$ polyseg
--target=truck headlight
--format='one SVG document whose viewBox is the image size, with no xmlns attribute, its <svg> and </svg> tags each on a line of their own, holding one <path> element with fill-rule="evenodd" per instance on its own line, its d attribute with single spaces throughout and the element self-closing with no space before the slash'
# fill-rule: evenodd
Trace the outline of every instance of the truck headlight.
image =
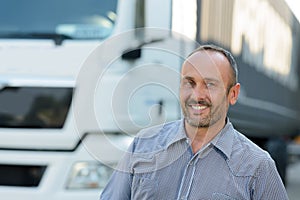
<svg viewBox="0 0 300 200">
<path fill-rule="evenodd" d="M 67 185 L 67 189 L 93 189 L 97 188 L 99 189 L 103 189 L 107 183 L 114 169 L 111 167 L 105 165 L 98 162 L 78 162 L 73 165 L 68 181 Z"/>
</svg>

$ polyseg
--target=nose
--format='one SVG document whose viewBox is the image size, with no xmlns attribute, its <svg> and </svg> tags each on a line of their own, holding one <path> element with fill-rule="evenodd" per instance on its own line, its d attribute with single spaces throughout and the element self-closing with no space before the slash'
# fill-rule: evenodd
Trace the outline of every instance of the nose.
<svg viewBox="0 0 300 200">
<path fill-rule="evenodd" d="M 198 101 L 202 100 L 207 98 L 209 94 L 207 87 L 204 85 L 196 85 L 193 89 L 191 97 L 195 100 Z"/>
</svg>

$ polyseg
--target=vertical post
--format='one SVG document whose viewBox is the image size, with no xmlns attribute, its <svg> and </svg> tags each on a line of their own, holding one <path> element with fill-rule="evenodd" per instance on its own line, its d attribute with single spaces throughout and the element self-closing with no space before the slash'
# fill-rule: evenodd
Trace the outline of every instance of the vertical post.
<svg viewBox="0 0 300 200">
<path fill-rule="evenodd" d="M 144 31 L 139 28 L 145 28 L 145 0 L 136 0 L 136 4 L 135 19 L 135 34 L 137 38 L 139 41 L 143 41 L 144 39 Z"/>
</svg>

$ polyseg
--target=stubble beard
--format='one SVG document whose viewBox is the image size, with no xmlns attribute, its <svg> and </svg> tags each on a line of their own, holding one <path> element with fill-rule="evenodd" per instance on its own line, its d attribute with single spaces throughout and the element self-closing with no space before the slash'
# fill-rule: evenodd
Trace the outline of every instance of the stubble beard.
<svg viewBox="0 0 300 200">
<path fill-rule="evenodd" d="M 224 112 L 226 112 L 226 108 L 223 108 L 221 104 L 216 107 L 212 105 L 208 106 L 210 110 L 208 114 L 204 115 L 204 114 L 193 117 L 189 110 L 188 102 L 187 100 L 184 104 L 184 105 L 182 108 L 183 114 L 187 123 L 191 126 L 197 128 L 207 128 L 217 123 L 222 117 Z"/>
<path fill-rule="evenodd" d="M 211 116 L 211 112 L 206 116 L 202 116 L 192 117 L 190 112 L 189 112 L 187 108 L 183 109 L 183 111 L 186 122 L 191 126 L 197 128 L 208 128 L 212 123 Z"/>
</svg>

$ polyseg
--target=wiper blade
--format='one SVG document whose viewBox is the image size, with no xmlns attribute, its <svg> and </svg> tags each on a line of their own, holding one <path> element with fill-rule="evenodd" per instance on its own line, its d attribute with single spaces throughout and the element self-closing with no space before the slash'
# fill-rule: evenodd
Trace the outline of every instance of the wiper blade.
<svg viewBox="0 0 300 200">
<path fill-rule="evenodd" d="M 69 36 L 64 34 L 52 33 L 40 33 L 36 32 L 30 33 L 25 33 L 19 32 L 21 33 L 5 33 L 1 34 L 0 32 L 0 38 L 4 38 L 21 39 L 51 39 L 54 41 L 55 45 L 61 45 L 64 40 L 69 39 L 73 39 L 73 38 Z"/>
</svg>

